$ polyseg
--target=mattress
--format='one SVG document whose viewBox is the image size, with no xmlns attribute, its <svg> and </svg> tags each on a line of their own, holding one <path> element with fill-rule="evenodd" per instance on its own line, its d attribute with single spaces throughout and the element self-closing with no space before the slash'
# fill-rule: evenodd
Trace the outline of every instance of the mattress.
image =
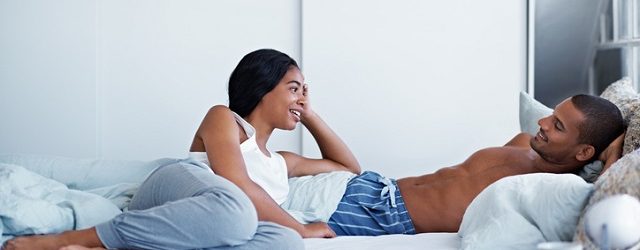
<svg viewBox="0 0 640 250">
<path fill-rule="evenodd" d="M 336 250 L 340 249 L 359 250 L 357 249 L 394 250 L 430 249 L 439 250 L 456 250 L 460 248 L 460 239 L 457 233 L 423 233 L 414 235 L 394 235 L 372 236 L 342 236 L 330 239 L 318 239 L 312 238 L 304 240 L 306 250 Z"/>
</svg>

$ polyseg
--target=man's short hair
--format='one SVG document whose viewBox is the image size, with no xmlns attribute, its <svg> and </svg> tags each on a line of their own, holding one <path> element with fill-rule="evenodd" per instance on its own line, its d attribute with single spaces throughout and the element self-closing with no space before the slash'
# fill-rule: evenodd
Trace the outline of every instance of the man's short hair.
<svg viewBox="0 0 640 250">
<path fill-rule="evenodd" d="M 620 111 L 616 105 L 605 99 L 597 96 L 580 94 L 571 97 L 571 101 L 577 109 L 583 113 L 585 117 L 585 121 L 579 125 L 579 143 L 592 145 L 595 149 L 595 153 L 593 159 L 597 158 L 603 150 L 625 130 L 625 125 Z"/>
</svg>

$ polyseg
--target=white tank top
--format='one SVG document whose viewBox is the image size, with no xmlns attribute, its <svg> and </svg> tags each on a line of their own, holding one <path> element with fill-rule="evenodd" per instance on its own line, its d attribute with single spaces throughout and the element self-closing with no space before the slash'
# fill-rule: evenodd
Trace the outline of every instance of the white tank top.
<svg viewBox="0 0 640 250">
<path fill-rule="evenodd" d="M 248 139 L 241 143 L 240 147 L 248 174 L 251 180 L 263 188 L 279 205 L 285 202 L 289 191 L 287 167 L 284 158 L 278 153 L 269 151 L 271 157 L 266 156 L 259 148 L 256 141 L 255 130 L 251 124 L 250 124 L 237 114 L 233 112 L 236 120 L 243 128 L 247 135 Z M 189 152 L 189 157 L 204 163 L 210 166 L 206 152 Z"/>
</svg>

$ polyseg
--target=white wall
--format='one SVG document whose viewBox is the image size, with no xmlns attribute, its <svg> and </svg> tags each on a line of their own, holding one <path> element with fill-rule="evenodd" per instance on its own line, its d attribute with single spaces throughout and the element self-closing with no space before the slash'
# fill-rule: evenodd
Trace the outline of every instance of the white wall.
<svg viewBox="0 0 640 250">
<path fill-rule="evenodd" d="M 256 49 L 265 47 L 276 48 L 298 60 L 300 52 L 299 4 L 296 0 L 264 1 L 131 1 L 101 1 L 98 10 L 98 80 L 100 104 L 99 108 L 103 156 L 107 158 L 131 158 L 184 157 L 188 150 L 194 133 L 207 110 L 214 104 L 228 104 L 227 85 L 228 77 L 243 55 Z M 299 151 L 300 132 L 277 133 L 270 142 L 273 147 Z"/>
<path fill-rule="evenodd" d="M 24 153 L 66 155 L 82 157 L 93 157 L 96 151 L 96 100 L 95 37 L 95 2 L 78 0 L 49 1 L 33 0 L 23 1 L 0 1 L 0 153 Z"/>
<path fill-rule="evenodd" d="M 60 155 L 74 157 L 97 157 L 127 159 L 152 159 L 162 157 L 184 157 L 189 148 L 193 135 L 203 116 L 212 105 L 227 103 L 226 86 L 230 73 L 244 54 L 259 48 L 276 48 L 299 60 L 300 52 L 300 2 L 295 0 L 265 1 L 128 1 L 120 0 L 98 1 L 43 1 L 2 0 L 0 5 L 0 96 L 2 121 L 0 125 L 0 153 L 28 153 Z M 300 130 L 292 132 L 276 133 L 269 144 L 275 148 L 300 152 Z"/>
<path fill-rule="evenodd" d="M 321 1 L 305 1 L 303 5 L 303 57 L 306 77 L 311 84 L 313 103 L 324 117 L 351 147 L 364 169 L 375 170 L 393 177 L 423 174 L 461 162 L 473 152 L 484 147 L 502 145 L 518 132 L 518 91 L 522 90 L 526 79 L 526 1 L 501 0 L 497 1 L 452 0 L 448 1 L 377 1 L 365 0 L 353 1 L 325 0 Z M 310 137 L 307 133 L 303 139 L 303 153 L 318 155 L 316 146 L 311 143 Z"/>
<path fill-rule="evenodd" d="M 434 1 L 311 1 L 291 0 L 269 1 L 178 1 L 70 0 L 53 2 L 41 0 L 0 0 L 0 142 L 0 153 L 40 153 L 78 157 L 97 157 L 141 160 L 162 157 L 184 157 L 201 118 L 211 105 L 227 103 L 226 86 L 229 74 L 243 55 L 257 48 L 272 47 L 289 54 L 300 62 L 307 81 L 311 83 L 312 104 L 353 149 L 365 169 L 376 170 L 393 177 L 424 173 L 458 162 L 480 147 L 502 144 L 517 131 L 517 92 L 523 87 L 525 76 L 525 2 L 503 0 L 487 2 L 466 0 Z M 273 149 L 284 149 L 318 155 L 310 137 L 297 132 L 278 133 L 270 145 Z"/>
</svg>

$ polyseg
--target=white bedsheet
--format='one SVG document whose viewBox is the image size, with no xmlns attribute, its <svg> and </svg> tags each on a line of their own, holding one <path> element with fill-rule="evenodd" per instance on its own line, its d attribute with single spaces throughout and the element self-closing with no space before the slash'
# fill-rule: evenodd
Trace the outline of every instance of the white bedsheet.
<svg viewBox="0 0 640 250">
<path fill-rule="evenodd" d="M 62 188 L 71 187 L 77 189 L 70 192 L 92 191 L 93 196 L 101 196 L 105 198 L 104 202 L 112 202 L 114 207 L 126 206 L 128 202 L 118 198 L 117 194 L 122 194 L 129 198 L 132 194 L 123 189 L 104 189 L 113 187 L 112 185 L 124 182 L 136 184 L 144 180 L 147 174 L 158 166 L 175 159 L 161 159 L 150 162 L 127 161 L 86 160 L 58 157 L 19 155 L 0 155 L 0 163 L 25 167 L 24 171 L 29 170 L 42 176 L 38 178 L 59 181 Z M 332 239 L 304 239 L 306 249 L 316 250 L 329 249 L 373 249 L 377 250 L 394 249 L 460 249 L 460 239 L 456 233 L 425 233 L 427 234 L 409 235 L 361 236 L 345 236 Z M 77 221 L 68 223 L 64 230 L 72 229 Z M 0 238 L 1 243 L 13 236 L 5 234 Z M 9 228 L 3 228 L 0 224 L 0 232 L 9 233 Z M 94 211 L 90 209 L 82 209 L 82 211 Z M 9 186 L 9 180 L 3 183 Z M 25 184 L 20 179 L 19 184 Z M 44 184 L 39 181 L 37 183 Z M 14 185 L 10 187 L 18 187 Z"/>
<path fill-rule="evenodd" d="M 306 250 L 341 250 L 345 249 L 354 250 L 364 249 L 385 250 L 419 250 L 429 249 L 438 250 L 458 250 L 460 247 L 460 239 L 457 233 L 424 233 L 415 235 L 394 235 L 372 236 L 342 236 L 330 239 L 304 239 L 304 242 Z"/>
</svg>

